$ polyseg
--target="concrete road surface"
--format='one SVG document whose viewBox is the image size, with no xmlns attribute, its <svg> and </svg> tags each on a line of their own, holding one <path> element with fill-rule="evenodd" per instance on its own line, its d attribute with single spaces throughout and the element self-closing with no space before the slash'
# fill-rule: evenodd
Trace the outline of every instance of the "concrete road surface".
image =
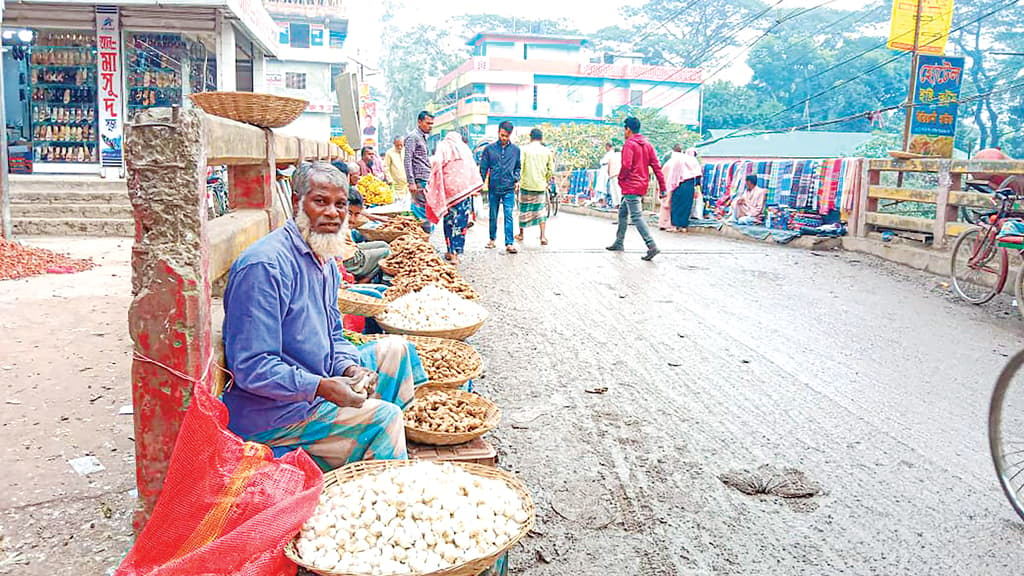
<svg viewBox="0 0 1024 576">
<path fill-rule="evenodd" d="M 606 220 L 563 214 L 551 221 L 550 246 L 540 247 L 534 229 L 517 255 L 486 249 L 486 221 L 471 229 L 463 270 L 492 313 L 483 330 L 471 340 L 485 356 L 486 372 L 477 389 L 500 403 L 505 418 L 493 437 L 503 466 L 520 474 L 536 499 L 538 525 L 512 556 L 512 573 L 533 576 L 611 574 L 1019 574 L 1024 562 L 1024 523 L 1015 517 L 998 488 L 987 452 L 986 415 L 990 389 L 1007 356 L 1024 346 L 1023 325 L 1006 299 L 978 308 L 957 303 L 938 279 L 853 254 L 809 252 L 700 235 L 658 235 L 664 252 L 652 264 L 640 261 L 642 244 L 631 228 L 625 253 L 606 253 L 615 228 Z M 129 399 L 126 325 L 129 245 L 123 241 L 51 242 L 73 252 L 98 254 L 105 266 L 85 274 L 0 283 L 2 397 L 19 403 L 1 405 L 6 467 L 0 523 L 0 574 L 101 574 L 116 562 L 129 542 L 132 475 L 130 417 L 116 414 Z M 745 478 L 750 490 L 784 491 L 787 477 L 818 494 L 807 499 L 745 494 L 723 483 L 722 477 Z M 70 469 L 67 459 L 94 453 L 107 469 L 82 478 Z M 771 475 L 762 465 L 790 471 L 790 476 Z M 30 564 L 4 564 L 5 557 L 26 559 Z"/>
</svg>

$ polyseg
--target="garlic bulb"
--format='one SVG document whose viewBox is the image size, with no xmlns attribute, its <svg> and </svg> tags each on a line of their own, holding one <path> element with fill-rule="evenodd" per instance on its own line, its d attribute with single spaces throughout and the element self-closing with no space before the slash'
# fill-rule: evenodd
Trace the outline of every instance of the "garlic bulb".
<svg viewBox="0 0 1024 576">
<path fill-rule="evenodd" d="M 518 495 L 504 481 L 475 476 L 452 464 L 417 462 L 328 487 L 320 497 L 317 508 L 301 529 L 295 548 L 303 560 L 319 569 L 382 576 L 437 571 L 478 558 L 505 547 L 530 519 Z"/>
<path fill-rule="evenodd" d="M 436 285 L 431 284 L 418 291 L 407 294 L 394 300 L 380 319 L 392 326 L 406 330 L 441 330 L 459 328 L 473 325 L 484 319 L 487 314 L 483 307 Z"/>
</svg>

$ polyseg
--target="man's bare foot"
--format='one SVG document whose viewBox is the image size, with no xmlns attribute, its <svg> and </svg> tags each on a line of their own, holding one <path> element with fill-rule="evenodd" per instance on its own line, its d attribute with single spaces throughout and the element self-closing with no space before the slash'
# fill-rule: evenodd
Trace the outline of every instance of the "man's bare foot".
<svg viewBox="0 0 1024 576">
<path fill-rule="evenodd" d="M 515 246 L 510 244 L 506 246 L 506 251 L 511 254 L 515 254 L 519 252 L 518 251 L 515 247 Z"/>
<path fill-rule="evenodd" d="M 515 239 L 520 242 L 522 242 L 524 239 L 524 235 L 522 231 L 520 233 L 515 236 Z"/>
<path fill-rule="evenodd" d="M 490 240 L 486 246 L 487 249 L 492 249 L 496 247 L 496 244 L 494 240 Z"/>
<path fill-rule="evenodd" d="M 545 246 L 548 245 L 548 241 L 546 237 L 540 239 L 540 244 Z"/>
</svg>

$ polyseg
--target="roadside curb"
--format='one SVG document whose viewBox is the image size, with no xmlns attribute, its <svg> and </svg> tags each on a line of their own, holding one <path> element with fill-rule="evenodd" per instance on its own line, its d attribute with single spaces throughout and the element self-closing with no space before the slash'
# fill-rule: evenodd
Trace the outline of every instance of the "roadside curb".
<svg viewBox="0 0 1024 576">
<path fill-rule="evenodd" d="M 799 237 L 786 244 L 779 244 L 770 237 L 760 240 L 748 236 L 728 226 L 724 226 L 720 229 L 704 227 L 692 227 L 688 229 L 687 235 L 705 235 L 722 237 L 754 243 L 767 244 L 775 246 L 817 251 L 827 251 L 842 248 L 841 238 L 806 236 Z M 601 211 L 583 207 L 563 204 L 559 209 L 568 213 L 601 218 L 609 220 L 617 220 L 617 213 Z M 648 216 L 654 215 L 650 212 L 644 213 Z"/>
</svg>

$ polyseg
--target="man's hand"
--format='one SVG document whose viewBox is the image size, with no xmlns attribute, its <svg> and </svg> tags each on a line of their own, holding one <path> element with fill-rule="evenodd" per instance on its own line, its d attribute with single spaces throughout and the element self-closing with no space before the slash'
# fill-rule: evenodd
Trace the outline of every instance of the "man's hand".
<svg viewBox="0 0 1024 576">
<path fill-rule="evenodd" d="M 368 394 L 361 394 L 354 391 L 351 385 L 347 382 L 331 378 L 326 379 L 322 379 L 317 389 L 317 395 L 334 404 L 341 408 L 361 408 L 367 398 Z"/>
<path fill-rule="evenodd" d="M 351 378 L 357 383 L 366 377 L 366 388 L 365 392 L 367 396 L 371 396 L 376 392 L 376 388 L 378 381 L 378 375 L 377 373 L 362 366 L 354 364 L 348 368 L 343 372 L 344 376 Z"/>
</svg>

